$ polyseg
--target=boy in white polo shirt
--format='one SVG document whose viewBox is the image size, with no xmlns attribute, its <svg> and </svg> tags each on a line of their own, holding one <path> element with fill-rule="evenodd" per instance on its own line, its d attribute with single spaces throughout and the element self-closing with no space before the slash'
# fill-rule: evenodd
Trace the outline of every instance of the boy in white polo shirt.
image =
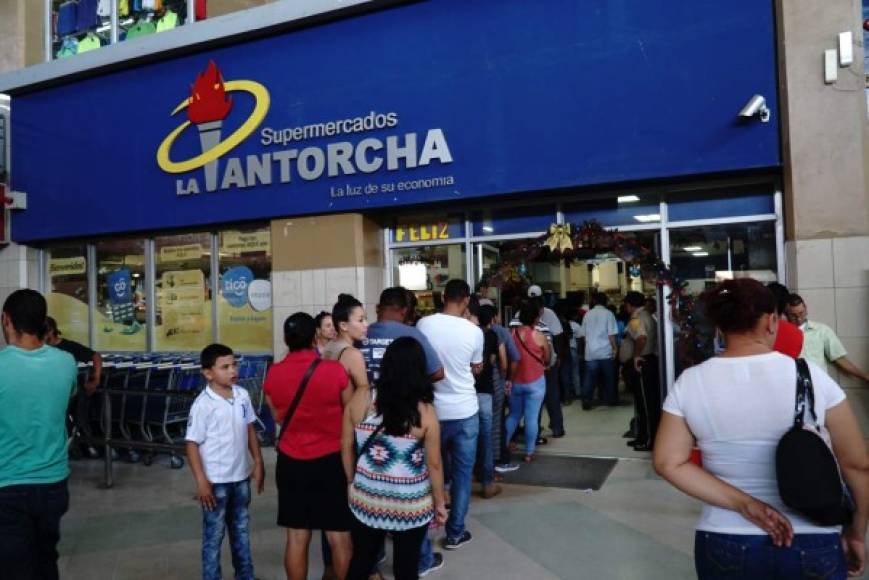
<svg viewBox="0 0 869 580">
<path fill-rule="evenodd" d="M 229 347 L 219 344 L 211 344 L 201 352 L 201 370 L 209 383 L 195 400 L 190 411 L 186 433 L 188 461 L 197 484 L 197 498 L 203 509 L 202 567 L 204 580 L 221 579 L 220 550 L 225 531 L 228 527 L 235 578 L 241 580 L 254 580 L 254 574 L 248 532 L 250 493 L 250 477 L 254 480 L 258 494 L 262 494 L 264 483 L 264 467 L 258 440 L 253 427 L 256 417 L 247 391 L 234 384 L 238 377 L 234 353 Z M 248 452 L 255 459 L 252 472 Z"/>
</svg>

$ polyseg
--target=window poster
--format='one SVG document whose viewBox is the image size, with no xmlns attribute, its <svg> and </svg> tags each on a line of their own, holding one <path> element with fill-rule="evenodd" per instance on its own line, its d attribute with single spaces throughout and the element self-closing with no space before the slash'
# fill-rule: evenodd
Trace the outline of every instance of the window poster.
<svg viewBox="0 0 869 580">
<path fill-rule="evenodd" d="M 272 320 L 270 232 L 268 228 L 246 230 L 231 230 L 220 233 L 220 276 L 218 290 L 218 328 L 219 340 L 239 352 L 269 352 L 272 348 Z"/>
<path fill-rule="evenodd" d="M 89 346 L 89 317 L 86 249 L 84 245 L 62 246 L 51 249 L 47 263 L 49 283 L 49 291 L 46 297 L 48 308 L 48 314 L 56 320 L 63 337 Z"/>
</svg>

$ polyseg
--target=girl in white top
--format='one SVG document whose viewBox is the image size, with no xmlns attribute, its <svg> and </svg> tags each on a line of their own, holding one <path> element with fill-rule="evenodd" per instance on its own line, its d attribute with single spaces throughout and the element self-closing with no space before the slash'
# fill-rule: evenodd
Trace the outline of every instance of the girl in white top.
<svg viewBox="0 0 869 580">
<path fill-rule="evenodd" d="M 852 524 L 841 531 L 836 527 L 820 527 L 786 507 L 779 496 L 775 468 L 775 452 L 779 439 L 792 427 L 796 392 L 796 369 L 794 360 L 772 350 L 778 323 L 775 300 L 769 290 L 753 279 L 730 280 L 703 296 L 708 317 L 726 337 L 726 348 L 720 355 L 684 371 L 667 397 L 655 446 L 654 467 L 659 474 L 682 491 L 705 502 L 695 538 L 695 561 L 699 578 L 845 578 L 848 572 L 859 575 L 865 567 L 865 539 L 869 506 L 869 465 L 864 439 L 842 389 L 818 366 L 809 364 L 814 385 L 816 414 L 829 430 L 837 458 L 858 506 Z M 695 441 L 703 453 L 703 469 L 690 462 L 690 458 Z"/>
</svg>

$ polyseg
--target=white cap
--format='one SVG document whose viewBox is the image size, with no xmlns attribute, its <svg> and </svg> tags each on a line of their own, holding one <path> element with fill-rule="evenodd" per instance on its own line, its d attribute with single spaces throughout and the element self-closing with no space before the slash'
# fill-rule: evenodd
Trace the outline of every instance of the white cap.
<svg viewBox="0 0 869 580">
<path fill-rule="evenodd" d="M 538 297 L 542 295 L 542 290 L 540 286 L 538 285 L 531 285 L 528 289 L 527 293 L 529 297 Z"/>
</svg>

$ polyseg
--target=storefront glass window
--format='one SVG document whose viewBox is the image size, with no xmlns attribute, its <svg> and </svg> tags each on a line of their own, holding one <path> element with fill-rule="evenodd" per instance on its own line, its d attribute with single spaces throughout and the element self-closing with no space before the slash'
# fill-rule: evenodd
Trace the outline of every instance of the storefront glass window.
<svg viewBox="0 0 869 580">
<path fill-rule="evenodd" d="M 267 226 L 224 231 L 219 234 L 220 277 L 218 289 L 218 339 L 238 352 L 270 351 L 272 347 L 271 258 L 270 230 Z"/>
<path fill-rule="evenodd" d="M 89 321 L 87 259 L 87 249 L 85 244 L 73 244 L 52 247 L 47 253 L 48 281 L 49 290 L 47 294 L 48 314 L 55 318 L 63 337 L 87 345 L 89 344 Z"/>
<path fill-rule="evenodd" d="M 118 4 L 119 30 L 119 41 L 130 40 L 174 29 L 187 21 L 187 0 L 117 0 Z M 206 4 L 200 0 L 197 4 Z"/>
<path fill-rule="evenodd" d="M 538 232 L 546 231 L 552 223 L 556 222 L 556 208 L 552 206 L 540 206 L 536 207 L 520 207 L 497 210 L 479 210 L 472 213 L 473 229 L 474 236 L 483 236 Z"/>
<path fill-rule="evenodd" d="M 465 248 L 464 244 L 447 244 L 427 247 L 393 249 L 394 279 L 395 283 L 416 292 L 418 300 L 418 314 L 423 315 L 434 313 L 442 303 L 442 293 L 447 282 L 454 278 L 465 279 L 466 265 Z"/>
<path fill-rule="evenodd" d="M 695 228 L 673 228 L 670 233 L 671 247 L 671 263 L 674 270 L 687 284 L 687 291 L 695 297 L 724 280 L 742 277 L 750 277 L 764 283 L 777 281 L 777 261 L 775 221 L 744 224 L 732 224 Z M 702 302 L 698 302 L 695 312 L 695 326 L 699 334 L 689 342 L 676 343 L 676 375 L 686 368 L 699 363 L 714 355 L 717 347 L 715 331 L 704 319 Z"/>
<path fill-rule="evenodd" d="M 112 0 L 93 0 L 89 1 L 67 0 L 52 0 L 53 23 L 52 38 L 52 56 L 56 59 L 66 58 L 82 53 L 97 49 L 110 43 L 111 33 L 110 8 Z"/>
<path fill-rule="evenodd" d="M 154 330 L 154 346 L 157 351 L 198 351 L 212 341 L 212 313 L 211 309 L 212 291 L 210 284 L 211 235 L 207 233 L 155 237 L 155 257 L 156 324 Z"/>
<path fill-rule="evenodd" d="M 147 349 L 146 336 L 146 315 L 145 244 L 144 240 L 113 240 L 96 243 L 97 273 L 97 295 L 94 322 L 95 327 L 94 348 L 101 351 L 143 351 Z"/>
<path fill-rule="evenodd" d="M 648 194 L 644 195 L 624 194 L 615 199 L 595 202 L 566 203 L 563 208 L 565 222 L 579 225 L 590 220 L 596 220 L 606 227 L 619 226 L 631 226 L 661 223 L 660 206 L 657 195 Z"/>
<path fill-rule="evenodd" d="M 710 192 L 704 195 L 695 195 L 688 198 L 681 196 L 672 198 L 668 204 L 668 215 L 669 221 L 679 221 L 756 215 L 775 214 L 773 195 L 769 192 L 758 191 L 754 189 L 734 189 Z"/>
<path fill-rule="evenodd" d="M 392 242 L 397 243 L 414 243 L 449 240 L 462 238 L 465 234 L 465 227 L 463 214 L 419 214 L 397 220 L 392 231 Z"/>
</svg>

